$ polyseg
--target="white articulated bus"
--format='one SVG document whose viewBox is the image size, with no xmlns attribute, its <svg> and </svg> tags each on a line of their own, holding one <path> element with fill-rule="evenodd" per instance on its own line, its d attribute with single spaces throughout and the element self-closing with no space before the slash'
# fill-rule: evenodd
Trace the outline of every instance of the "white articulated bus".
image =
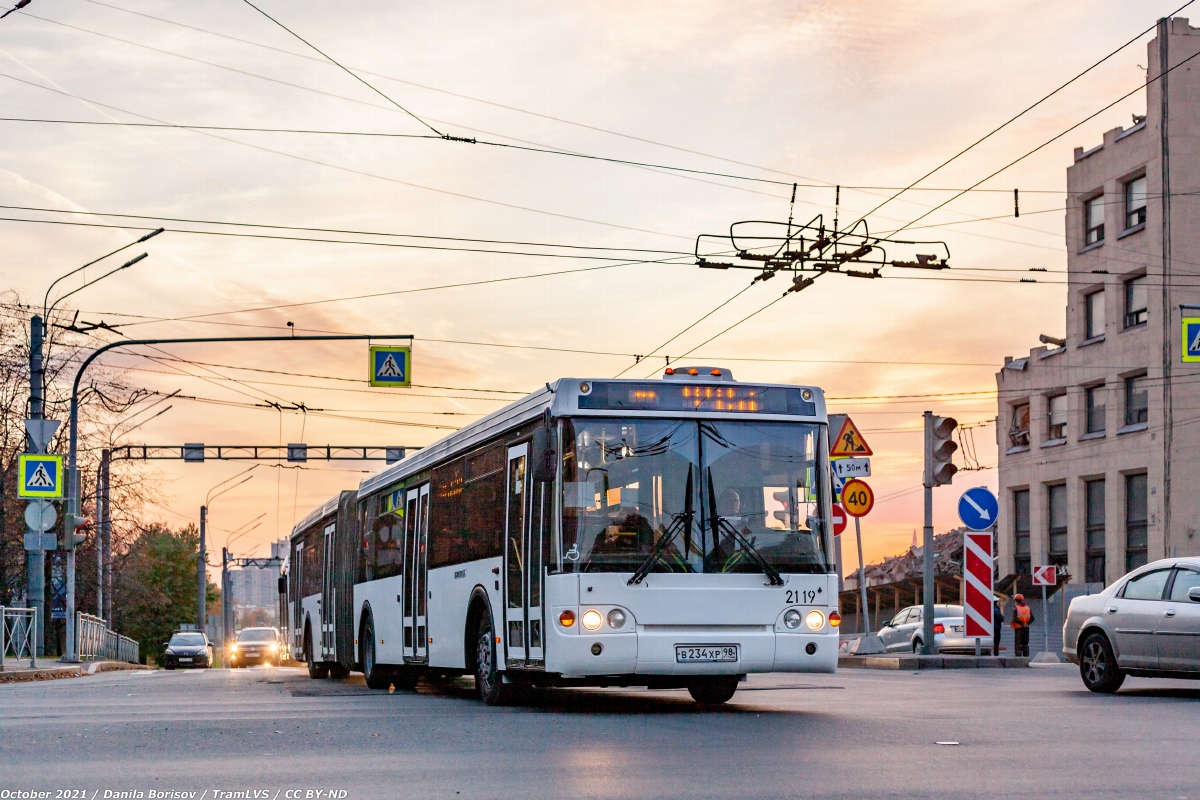
<svg viewBox="0 0 1200 800">
<path fill-rule="evenodd" d="M 726 370 L 706 367 L 668 370 L 661 380 L 562 379 L 410 456 L 314 511 L 293 532 L 289 586 L 293 655 L 307 662 L 313 678 L 362 670 L 372 688 L 411 688 L 422 674 L 473 674 L 483 701 L 502 703 L 524 685 L 686 687 L 699 703 L 725 703 L 748 672 L 834 672 L 838 653 L 837 577 L 831 554 L 831 504 L 827 420 L 823 394 L 815 387 L 737 383 Z"/>
</svg>

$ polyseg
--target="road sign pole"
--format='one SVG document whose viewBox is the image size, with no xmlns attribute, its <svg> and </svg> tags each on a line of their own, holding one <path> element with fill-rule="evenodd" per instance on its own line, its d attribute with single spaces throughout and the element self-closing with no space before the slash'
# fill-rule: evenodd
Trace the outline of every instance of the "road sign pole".
<svg viewBox="0 0 1200 800">
<path fill-rule="evenodd" d="M 865 566 L 863 558 L 860 518 L 855 516 L 855 526 L 859 564 L 858 573 L 858 580 L 861 594 L 862 612 L 862 628 L 864 637 L 871 635 L 871 629 L 868 610 L 868 597 L 865 579 Z"/>
<path fill-rule="evenodd" d="M 197 608 L 197 622 L 198 630 L 205 631 L 206 613 L 206 547 L 207 505 L 202 505 L 200 509 L 199 536 L 199 545 L 197 561 L 197 585 L 198 589 Z"/>
<path fill-rule="evenodd" d="M 1049 642 L 1049 632 L 1050 628 L 1047 613 L 1047 588 L 1043 583 L 1042 588 L 1042 607 L 1043 615 L 1044 637 L 1044 648 L 1043 652 L 1050 653 Z"/>
</svg>

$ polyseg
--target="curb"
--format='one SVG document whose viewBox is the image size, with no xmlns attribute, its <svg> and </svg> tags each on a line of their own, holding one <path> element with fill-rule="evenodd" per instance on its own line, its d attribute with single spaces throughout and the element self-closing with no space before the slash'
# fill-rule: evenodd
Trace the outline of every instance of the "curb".
<svg viewBox="0 0 1200 800">
<path fill-rule="evenodd" d="M 22 669 L 0 672 L 0 684 L 52 680 L 67 678 L 83 677 L 101 672 L 122 670 L 153 669 L 142 665 L 131 664 L 124 662 L 102 661 L 79 665 L 33 669 Z"/>
<path fill-rule="evenodd" d="M 938 656 L 903 655 L 899 656 L 839 656 L 838 667 L 883 670 L 904 671 L 939 669 L 1004 669 L 1025 668 L 1029 666 L 1029 659 L 1023 657 L 959 656 Z"/>
</svg>

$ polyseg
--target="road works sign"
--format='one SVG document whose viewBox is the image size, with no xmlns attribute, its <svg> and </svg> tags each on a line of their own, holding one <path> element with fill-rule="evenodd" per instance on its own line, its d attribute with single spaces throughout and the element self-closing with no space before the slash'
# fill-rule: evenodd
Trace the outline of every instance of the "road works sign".
<svg viewBox="0 0 1200 800">
<path fill-rule="evenodd" d="M 834 423 L 837 417 L 841 417 L 841 423 L 837 433 L 830 441 L 830 456 L 834 458 L 842 457 L 871 456 L 873 452 L 853 422 L 848 416 L 838 415 L 832 415 L 830 430 L 834 430 Z"/>
<path fill-rule="evenodd" d="M 411 348 L 407 346 L 371 346 L 369 349 L 370 385 L 381 387 L 407 387 L 411 385 Z"/>
<path fill-rule="evenodd" d="M 964 536 L 964 556 L 963 570 L 965 590 L 964 604 L 965 630 L 964 635 L 968 638 L 993 637 L 993 558 L 991 533 L 968 532 Z"/>
<path fill-rule="evenodd" d="M 1034 586 L 1055 586 L 1057 583 L 1057 570 L 1056 565 L 1043 565 L 1033 567 L 1033 578 L 1032 582 Z"/>
<path fill-rule="evenodd" d="M 1186 318 L 1182 318 L 1182 361 L 1187 362 L 1200 362 L 1200 318 Z"/>
<path fill-rule="evenodd" d="M 63 498 L 63 460 L 61 456 L 49 455 L 21 454 L 18 458 L 18 473 L 19 479 L 18 498 Z"/>
<path fill-rule="evenodd" d="M 873 490 L 863 480 L 853 479 L 845 483 L 842 492 L 842 505 L 848 515 L 855 517 L 865 516 L 872 509 L 874 502 Z"/>
</svg>

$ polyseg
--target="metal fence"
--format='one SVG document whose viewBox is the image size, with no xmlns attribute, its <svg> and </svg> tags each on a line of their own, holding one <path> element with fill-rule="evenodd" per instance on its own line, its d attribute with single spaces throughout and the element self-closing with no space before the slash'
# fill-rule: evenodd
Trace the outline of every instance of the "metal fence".
<svg viewBox="0 0 1200 800">
<path fill-rule="evenodd" d="M 0 671 L 4 670 L 6 657 L 21 661 L 28 659 L 30 668 L 35 667 L 37 632 L 37 613 L 35 608 L 7 608 L 0 605 Z"/>
<path fill-rule="evenodd" d="M 81 661 L 105 660 L 140 663 L 139 643 L 114 631 L 108 629 L 103 619 L 77 611 L 77 644 L 78 654 Z"/>
</svg>

